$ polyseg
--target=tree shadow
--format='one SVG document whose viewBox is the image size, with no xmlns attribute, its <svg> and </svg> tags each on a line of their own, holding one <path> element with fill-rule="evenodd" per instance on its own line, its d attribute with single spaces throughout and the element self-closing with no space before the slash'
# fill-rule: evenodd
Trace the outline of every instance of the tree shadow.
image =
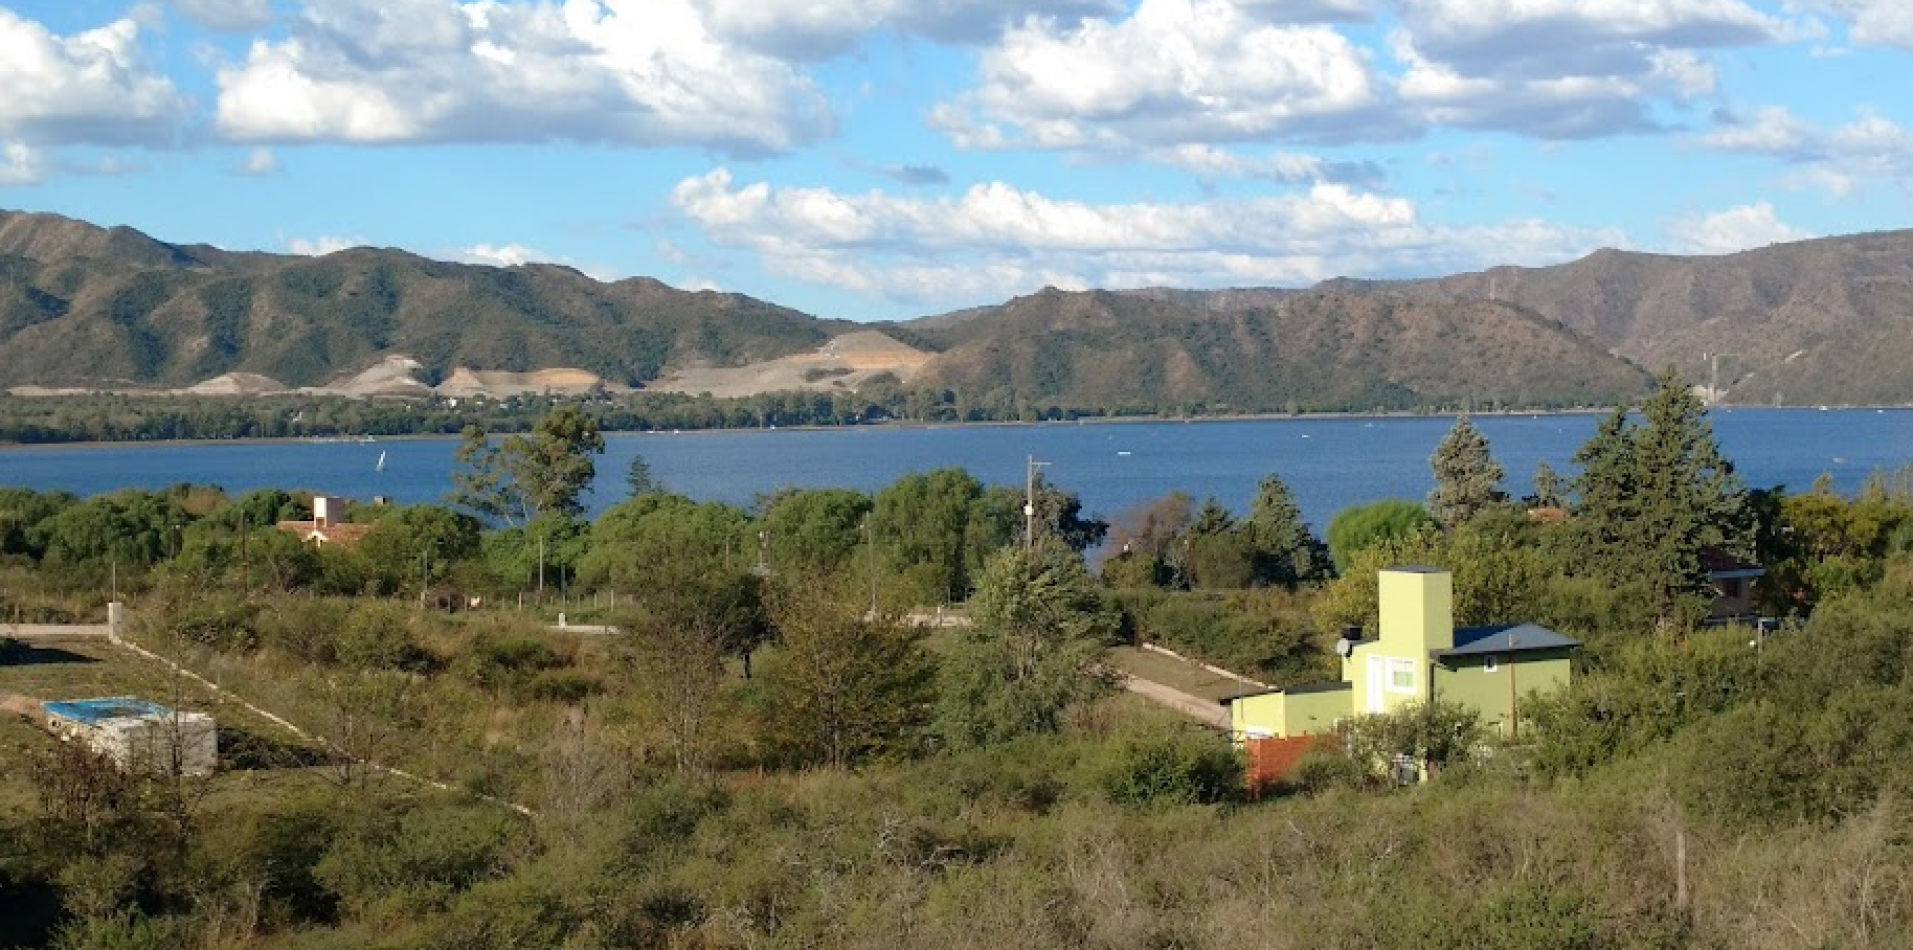
<svg viewBox="0 0 1913 950">
<path fill-rule="evenodd" d="M 0 946 L 15 947 L 48 946 L 63 915 L 59 889 L 48 882 L 17 882 L 6 888 L 0 888 Z"/>
<path fill-rule="evenodd" d="M 336 765 L 339 761 L 338 756 L 322 748 L 302 742 L 285 740 L 256 733 L 243 726 L 221 724 L 218 728 L 218 751 L 221 762 L 228 769 L 240 771 L 262 771 Z"/>
<path fill-rule="evenodd" d="M 16 642 L 0 650 L 0 666 L 24 666 L 62 664 L 88 664 L 101 662 L 96 658 L 55 647 L 36 646 Z"/>
</svg>

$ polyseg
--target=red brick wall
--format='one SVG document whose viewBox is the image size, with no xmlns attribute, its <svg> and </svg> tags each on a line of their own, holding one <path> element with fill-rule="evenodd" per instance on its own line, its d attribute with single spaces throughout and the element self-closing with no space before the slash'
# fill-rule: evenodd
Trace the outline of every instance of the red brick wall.
<svg viewBox="0 0 1913 950">
<path fill-rule="evenodd" d="M 1259 796 L 1262 791 L 1283 781 L 1289 776 L 1298 761 L 1324 737 L 1307 735 L 1287 738 L 1252 738 L 1245 741 L 1248 762 L 1246 780 L 1251 796 Z"/>
</svg>

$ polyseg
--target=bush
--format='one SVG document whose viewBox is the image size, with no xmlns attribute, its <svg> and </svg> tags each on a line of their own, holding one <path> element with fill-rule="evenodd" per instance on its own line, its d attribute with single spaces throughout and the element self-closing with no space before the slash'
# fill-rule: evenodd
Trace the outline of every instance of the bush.
<svg viewBox="0 0 1913 950">
<path fill-rule="evenodd" d="M 1105 797 L 1117 804 L 1135 807 L 1163 805 L 1212 804 L 1233 800 L 1240 795 L 1245 766 L 1239 753 L 1220 737 L 1187 729 L 1161 728 L 1121 738 L 1109 764 L 1103 769 L 1098 782 Z"/>
<path fill-rule="evenodd" d="M 1464 763 L 1483 739 L 1483 726 L 1478 712 L 1463 705 L 1437 700 L 1404 706 L 1386 713 L 1361 716 L 1345 721 L 1341 728 L 1342 739 L 1352 760 L 1374 777 L 1386 782 L 1394 778 L 1390 770 L 1398 760 L 1405 758 L 1434 772 L 1446 766 Z"/>
<path fill-rule="evenodd" d="M 302 597 L 290 597 L 281 599 L 261 615 L 258 623 L 260 639 L 269 648 L 281 651 L 308 662 L 331 665 L 339 662 L 339 641 L 350 608 L 342 601 Z"/>
<path fill-rule="evenodd" d="M 335 839 L 313 871 L 313 878 L 345 906 L 362 914 L 382 906 L 395 911 L 441 905 L 452 895 L 505 873 L 504 852 L 521 830 L 515 821 L 495 805 L 430 802 L 394 809 L 391 804 L 374 802 L 346 817 Z"/>
<path fill-rule="evenodd" d="M 129 908 L 105 916 L 79 919 L 62 927 L 53 941 L 53 950 L 172 950 L 185 945 L 183 928 L 171 919 L 149 917 Z"/>
<path fill-rule="evenodd" d="M 1300 758 L 1283 784 L 1289 790 L 1311 795 L 1359 788 L 1367 778 L 1366 770 L 1338 745 L 1325 745 L 1318 743 Z"/>
<path fill-rule="evenodd" d="M 468 682 L 495 695 L 524 695 L 535 678 L 546 672 L 566 665 L 566 660 L 539 637 L 522 635 L 504 636 L 482 634 L 474 639 L 469 649 L 452 664 L 455 673 Z"/>
<path fill-rule="evenodd" d="M 414 640 L 410 627 L 410 618 L 402 607 L 387 603 L 372 602 L 356 606 L 347 618 L 338 638 L 337 653 L 339 662 L 348 666 L 369 670 L 413 670 L 423 666 L 427 656 Z"/>
</svg>

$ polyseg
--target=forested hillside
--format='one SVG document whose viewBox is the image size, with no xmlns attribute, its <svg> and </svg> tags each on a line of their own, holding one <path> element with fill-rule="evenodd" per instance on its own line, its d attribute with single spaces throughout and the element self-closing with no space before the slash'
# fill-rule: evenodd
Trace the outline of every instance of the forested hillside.
<svg viewBox="0 0 1913 950">
<path fill-rule="evenodd" d="M 605 284 L 567 267 L 540 264 L 503 268 L 440 262 L 392 249 L 357 248 L 317 257 L 229 253 L 206 247 L 165 245 L 128 228 L 102 229 L 54 215 L 0 214 L 0 386 L 185 387 L 228 372 L 254 373 L 293 387 L 323 385 L 395 354 L 421 361 L 426 383 L 436 383 L 457 367 L 520 372 L 561 366 L 586 370 L 616 384 L 635 385 L 657 377 L 667 364 L 738 365 L 811 350 L 848 327 L 738 295 L 679 291 L 643 277 Z"/>
<path fill-rule="evenodd" d="M 1487 302 L 1419 303 L 1369 295 L 1327 293 L 1239 294 L 1226 306 L 1202 306 L 1203 295 L 1045 291 L 941 325 L 909 325 L 941 353 L 923 369 L 916 382 L 962 390 L 986 405 L 1010 392 L 1039 404 L 1077 407 L 1198 406 L 1218 411 L 1363 410 L 1476 404 L 1522 406 L 1604 405 L 1635 398 L 1646 389 L 1648 374 L 1535 315 L 1511 306 Z"/>
</svg>

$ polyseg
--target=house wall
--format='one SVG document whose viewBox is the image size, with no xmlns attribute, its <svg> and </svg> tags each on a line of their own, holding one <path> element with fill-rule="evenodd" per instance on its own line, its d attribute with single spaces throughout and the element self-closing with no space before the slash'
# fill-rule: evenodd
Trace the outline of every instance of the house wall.
<svg viewBox="0 0 1913 950">
<path fill-rule="evenodd" d="M 1285 735 L 1282 731 L 1282 693 L 1265 693 L 1233 699 L 1230 704 L 1232 733 L 1238 742 L 1246 738 L 1277 737 Z"/>
<path fill-rule="evenodd" d="M 1332 732 L 1336 722 L 1353 714 L 1350 689 L 1328 689 L 1294 693 L 1276 692 L 1238 698 L 1231 702 L 1231 729 L 1238 742 L 1261 737 L 1286 738 L 1305 735 L 1320 735 Z"/>
<path fill-rule="evenodd" d="M 1512 663 L 1506 655 L 1501 656 L 1494 672 L 1485 671 L 1485 657 L 1473 656 L 1447 660 L 1435 669 L 1435 698 L 1462 704 L 1478 710 L 1489 727 L 1505 730 L 1510 706 L 1510 675 L 1516 692 L 1515 711 L 1519 716 L 1521 707 L 1534 693 L 1551 694 L 1566 687 L 1570 680 L 1570 651 L 1564 649 L 1522 653 Z"/>
<path fill-rule="evenodd" d="M 1426 568 L 1401 568 L 1381 571 L 1378 576 L 1380 625 L 1378 640 L 1358 645 L 1343 662 L 1343 679 L 1353 685 L 1350 707 L 1354 713 L 1384 712 L 1429 699 L 1433 663 L 1429 660 L 1430 652 L 1453 647 L 1452 603 L 1452 577 L 1448 572 Z M 1394 679 L 1401 670 L 1412 671 L 1412 684 L 1405 690 L 1394 688 Z"/>
<path fill-rule="evenodd" d="M 1355 711 L 1351 701 L 1352 689 L 1337 689 L 1311 692 L 1277 694 L 1283 697 L 1280 735 L 1286 737 L 1327 734 L 1333 731 L 1337 721 L 1351 717 Z"/>
</svg>

